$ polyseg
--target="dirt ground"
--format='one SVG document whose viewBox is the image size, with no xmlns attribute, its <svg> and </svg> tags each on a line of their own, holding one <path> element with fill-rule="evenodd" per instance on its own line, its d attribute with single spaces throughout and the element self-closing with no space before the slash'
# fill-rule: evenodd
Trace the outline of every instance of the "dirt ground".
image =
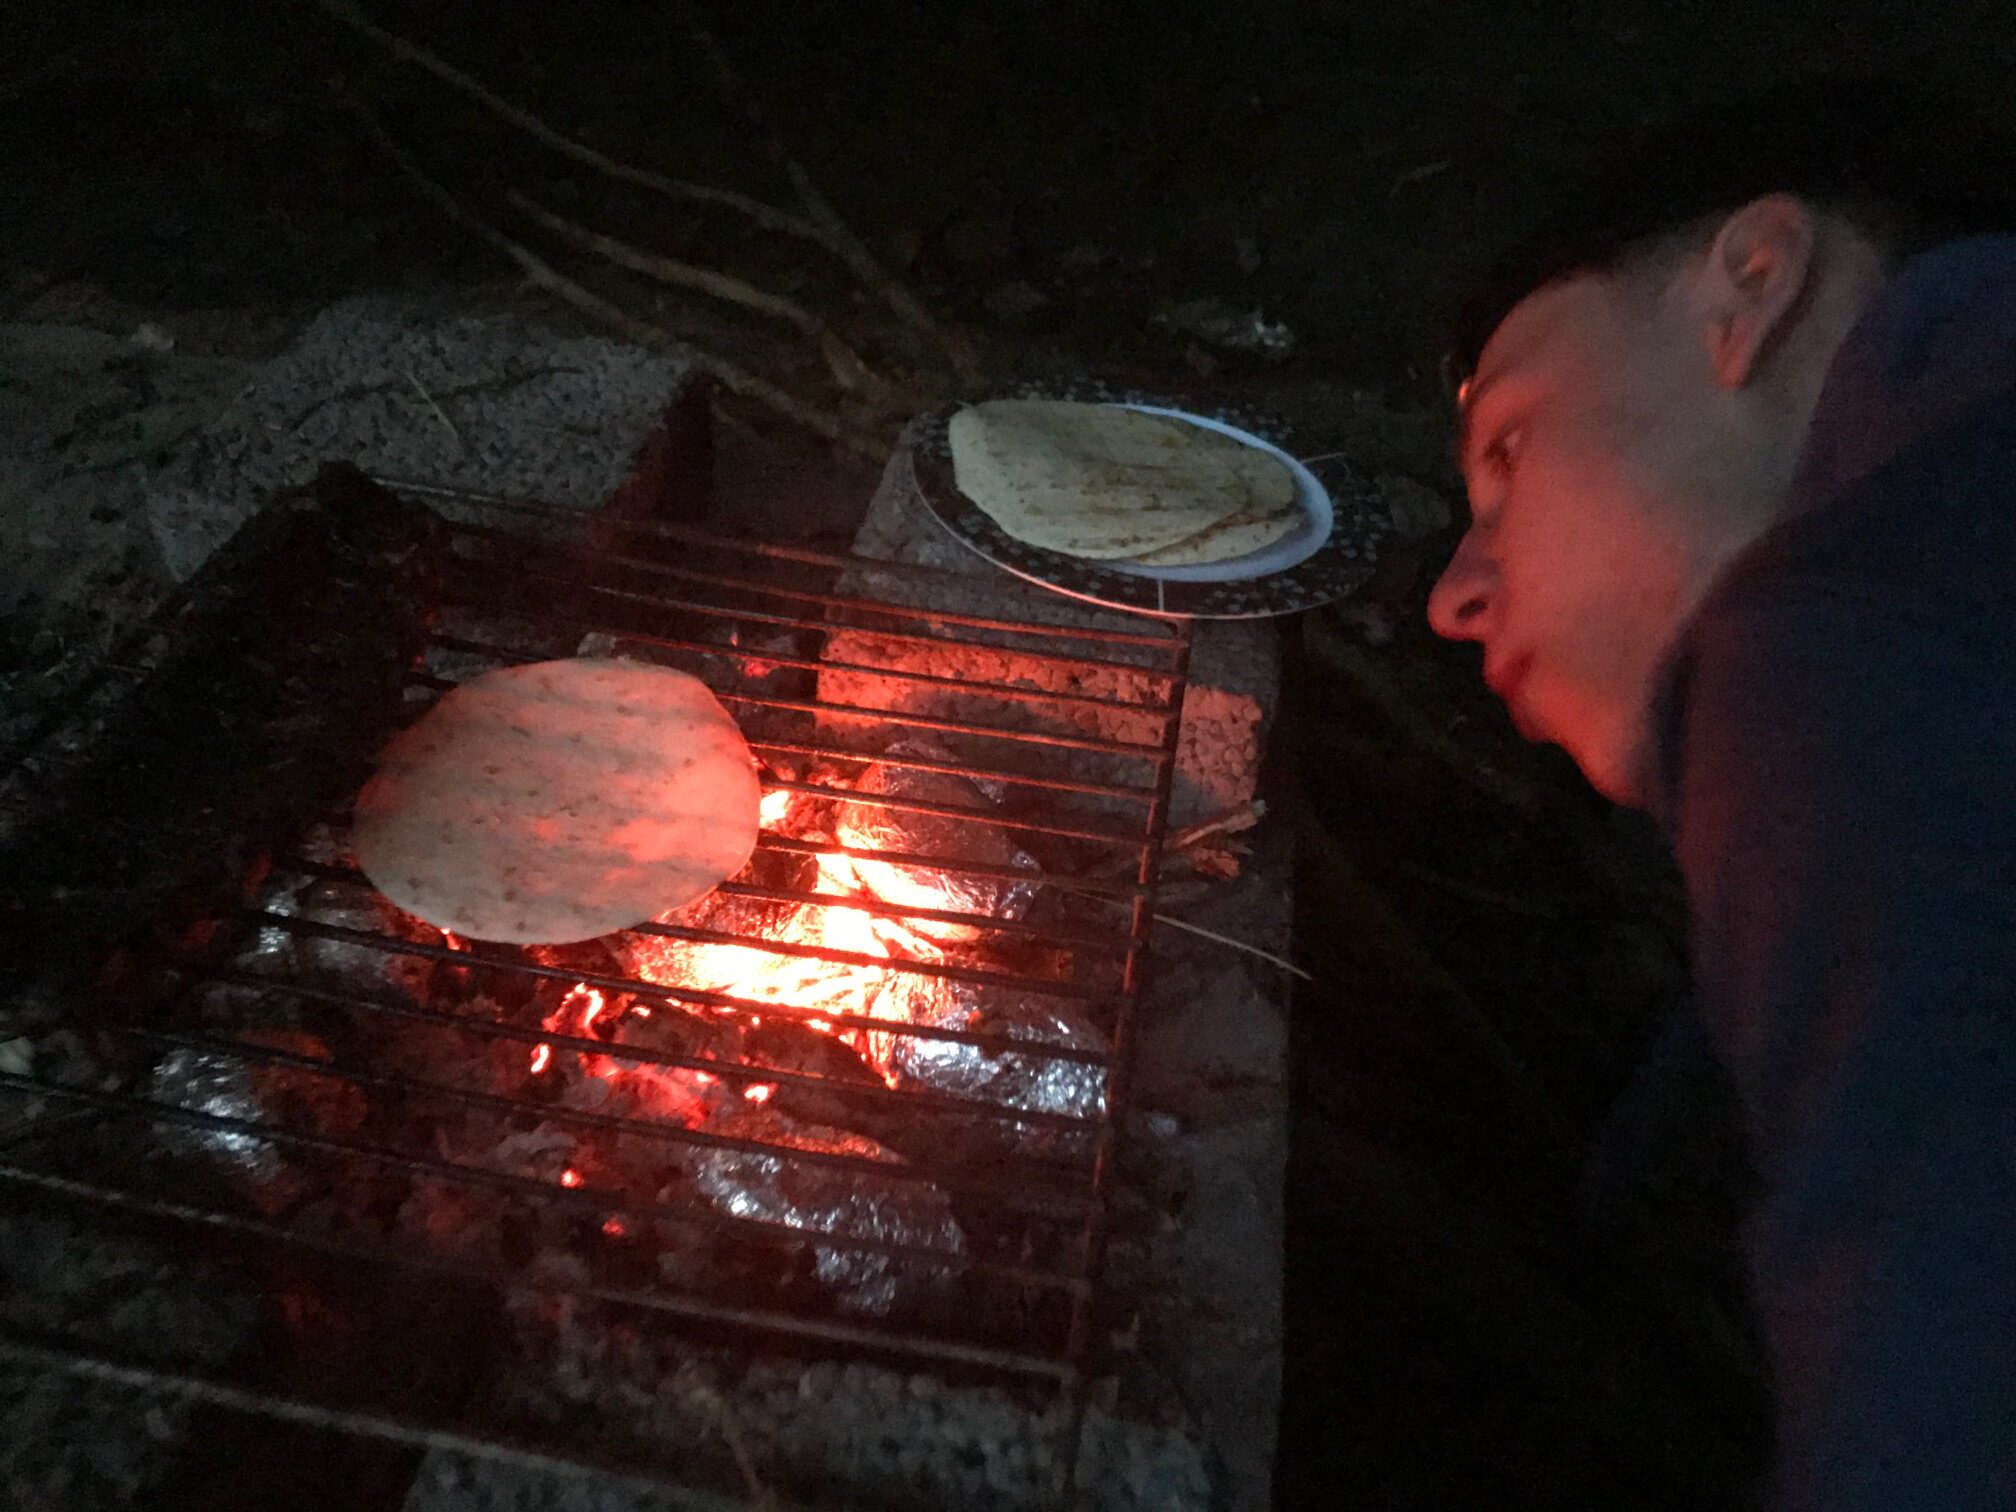
<svg viewBox="0 0 2016 1512">
<path fill-rule="evenodd" d="M 1362 603 L 1283 625 L 1290 703 L 1273 751 L 1273 788 L 1302 845 L 1300 956 L 1318 978 L 1299 998 L 1283 1503 L 1327 1507 L 1739 1506 L 1761 1450 L 1756 1366 L 1731 1286 L 1736 1178 L 1725 1091 L 1710 1073 L 1668 1117 L 1669 1155 L 1596 1251 L 1576 1236 L 1576 1192 L 1599 1129 L 1686 988 L 1679 904 L 1661 851 L 1642 823 L 1604 808 L 1554 754 L 1521 746 L 1477 684 L 1475 653 L 1434 643 L 1419 623 L 1424 583 L 1453 537 L 1445 530 L 1383 573 Z M 1455 495 L 1436 375 L 1439 321 L 1561 162 L 1660 112 L 1819 62 L 1888 61 L 1994 105 L 2016 60 L 2016 10 L 1973 0 L 1900 6 L 1544 1 L 1524 5 L 890 0 L 873 5 L 745 0 L 709 21 L 803 166 L 894 272 L 983 347 L 989 383 L 1070 374 L 1211 392 L 1285 416 L 1300 436 Z M 273 350 L 305 314 L 347 291 L 450 284 L 552 308 L 509 267 L 421 200 L 329 100 L 337 76 L 457 191 L 494 210 L 507 187 L 679 257 L 732 270 L 819 310 L 876 367 L 931 393 L 931 357 L 820 252 L 717 211 L 671 206 L 565 164 L 303 4 L 85 2 L 13 17 L 0 79 L 0 138 L 15 148 L 0 231 L 0 320 L 73 321 L 122 334 L 153 321 L 190 353 L 242 357 Z M 784 201 L 788 193 L 748 121 L 723 108 L 676 7 L 633 0 L 589 6 L 374 2 L 368 12 L 614 157 Z M 873 470 L 730 401 L 721 464 L 743 513 L 759 495 L 792 500 L 777 528 L 844 540 Z M 825 372 L 806 342 L 735 310 L 595 276 L 677 334 L 813 393 Z M 1205 308 L 1286 327 L 1287 352 L 1243 351 L 1181 329 Z M 17 664 L 41 655 L 35 622 L 12 622 L 0 647 Z"/>
</svg>

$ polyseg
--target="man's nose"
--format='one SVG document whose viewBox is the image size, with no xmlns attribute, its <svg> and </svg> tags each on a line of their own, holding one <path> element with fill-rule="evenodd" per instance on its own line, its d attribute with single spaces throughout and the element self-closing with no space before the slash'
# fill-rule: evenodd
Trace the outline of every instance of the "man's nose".
<svg viewBox="0 0 2016 1512">
<path fill-rule="evenodd" d="M 1428 602 L 1428 617 L 1432 630 L 1448 639 L 1481 640 L 1488 638 L 1495 626 L 1501 594 L 1497 570 L 1487 553 L 1479 547 L 1474 530 L 1466 534 L 1432 590 Z"/>
</svg>

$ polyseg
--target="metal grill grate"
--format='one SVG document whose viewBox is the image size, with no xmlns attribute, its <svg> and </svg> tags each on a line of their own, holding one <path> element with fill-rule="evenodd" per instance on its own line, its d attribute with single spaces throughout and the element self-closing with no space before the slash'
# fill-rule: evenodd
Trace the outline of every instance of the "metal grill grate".
<svg viewBox="0 0 2016 1512">
<path fill-rule="evenodd" d="M 1167 816 L 1189 646 L 1186 622 L 1104 614 L 961 575 L 640 525 L 597 525 L 591 546 L 564 538 L 556 511 L 399 482 L 450 521 L 443 612 L 407 691 L 413 712 L 485 668 L 583 653 L 633 656 L 694 672 L 716 689 L 764 765 L 765 809 L 782 808 L 745 873 L 719 888 L 706 908 L 577 949 L 472 946 L 391 912 L 343 856 L 341 813 L 282 858 L 209 967 L 164 983 L 164 1012 L 106 1028 L 132 1051 L 112 1078 L 0 1073 L 19 1120 L 0 1154 L 0 1183 L 231 1243 L 313 1257 L 310 1274 L 342 1274 L 346 1308 L 428 1281 L 484 1298 L 569 1297 L 629 1320 L 792 1353 L 831 1351 L 917 1368 L 1077 1388 L 1089 1343 L 1160 841 Z M 91 1357 L 45 1341 L 7 1346 L 24 1361 L 182 1386 L 231 1406 L 312 1415 L 418 1442 L 478 1442 L 453 1392 L 411 1386 L 407 1342 L 363 1323 L 371 1365 L 323 1382 L 311 1351 L 248 1382 Z M 871 972 L 881 996 L 805 1003 L 765 982 L 791 971 L 823 992 L 824 973 Z M 739 965 L 726 979 L 681 974 L 722 949 Z M 905 884 L 891 891 L 835 883 L 866 868 Z M 667 1116 L 666 1088 L 706 1104 Z M 944 1011 L 892 1018 L 891 1000 Z M 223 1173 L 207 1196 L 191 1165 Z"/>
</svg>

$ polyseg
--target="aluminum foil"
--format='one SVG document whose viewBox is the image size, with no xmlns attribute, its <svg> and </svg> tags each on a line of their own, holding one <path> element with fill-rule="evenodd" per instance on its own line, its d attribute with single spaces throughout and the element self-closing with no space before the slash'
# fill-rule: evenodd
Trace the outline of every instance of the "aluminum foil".
<svg viewBox="0 0 2016 1512">
<path fill-rule="evenodd" d="M 928 1184 L 906 1180 L 880 1181 L 870 1176 L 767 1154 L 712 1148 L 688 1148 L 680 1156 L 700 1190 L 717 1209 L 737 1217 L 764 1221 L 842 1239 L 869 1239 L 932 1248 L 953 1255 L 964 1253 L 965 1241 L 944 1194 Z M 906 1280 L 914 1284 L 947 1274 L 947 1267 L 839 1245 L 813 1245 L 814 1274 L 852 1311 L 884 1317 L 893 1309 Z M 801 1124 L 765 1106 L 724 1107 L 707 1131 L 802 1150 L 855 1155 L 893 1164 L 898 1158 L 871 1139 L 818 1125 Z"/>
<path fill-rule="evenodd" d="M 871 1035 L 873 1056 L 891 1086 L 943 1093 L 1024 1111 L 1092 1118 L 1103 1117 L 1106 1109 L 1106 1071 L 1103 1066 L 962 1042 L 899 1034 Z M 1107 1049 L 1103 1036 L 1066 1001 L 1002 989 L 918 978 L 906 980 L 900 989 L 905 1012 L 888 1014 L 920 1025 L 997 1034 L 1006 1040 L 1103 1053 Z"/>
<path fill-rule="evenodd" d="M 347 988 L 390 988 L 394 994 L 417 1002 L 426 1000 L 435 963 L 427 958 L 291 931 L 277 924 L 262 924 L 236 964 L 278 975 L 340 980 Z M 400 911 L 367 885 L 299 876 L 287 878 L 260 899 L 258 906 L 268 913 L 392 937 L 397 940 L 439 946 L 445 941 L 442 932 Z"/>
<path fill-rule="evenodd" d="M 1036 872 L 1037 864 L 999 827 L 981 820 L 956 819 L 859 803 L 841 803 L 835 818 L 836 839 L 848 847 L 908 852 Z M 855 859 L 852 866 L 862 885 L 885 902 L 904 907 L 960 911 L 1009 920 L 1022 919 L 1036 895 L 1036 880 L 1012 880 L 966 872 Z M 999 797 L 966 778 L 881 763 L 870 766 L 855 787 L 860 792 L 983 809 Z M 929 920 L 905 920 L 915 932 L 942 941 L 972 940 L 982 933 L 981 927 Z M 940 760 L 950 759 L 944 748 L 913 740 L 889 747 L 887 755 Z"/>
<path fill-rule="evenodd" d="M 205 1114 L 257 1124 L 263 1121 L 264 1111 L 249 1082 L 246 1065 L 234 1059 L 184 1048 L 171 1049 L 154 1068 L 145 1087 L 147 1097 L 156 1102 Z M 190 1152 L 201 1153 L 258 1182 L 274 1180 L 283 1168 L 273 1145 L 263 1138 L 233 1131 L 165 1123 L 160 1130 L 163 1142 Z"/>
<path fill-rule="evenodd" d="M 337 1135 L 353 1133 L 366 1117 L 366 1095 L 353 1084 L 289 1066 L 252 1061 L 176 1046 L 158 1060 L 145 1083 L 145 1096 L 158 1103 L 251 1124 Z M 285 1199 L 284 1187 L 297 1179 L 284 1148 L 252 1133 L 164 1123 L 159 1130 L 164 1144 L 207 1157 L 249 1182 L 261 1198 Z M 315 1036 L 296 1030 L 272 1028 L 244 1033 L 247 1042 L 318 1060 L 328 1059 L 327 1049 Z"/>
<path fill-rule="evenodd" d="M 859 1012 L 876 991 L 882 968 L 848 965 L 766 950 L 755 944 L 698 942 L 627 932 L 609 937 L 609 947 L 633 976 L 661 986 L 682 987 L 809 1009 L 824 1007 L 836 1012 Z M 824 909 L 713 893 L 662 917 L 663 923 L 736 935 L 753 941 L 770 939 L 823 944 Z"/>
</svg>

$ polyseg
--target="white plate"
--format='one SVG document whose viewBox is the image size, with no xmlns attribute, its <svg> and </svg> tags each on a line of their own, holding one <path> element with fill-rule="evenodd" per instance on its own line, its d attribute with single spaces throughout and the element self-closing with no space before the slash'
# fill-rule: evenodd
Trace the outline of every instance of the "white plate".
<svg viewBox="0 0 2016 1512">
<path fill-rule="evenodd" d="M 1112 406 L 1183 421 L 1227 436 L 1281 460 L 1294 478 L 1296 503 L 1304 517 L 1294 530 L 1266 547 L 1222 561 L 1194 565 L 1153 567 L 1123 560 L 1101 559 L 1096 564 L 1104 570 L 1170 582 L 1224 582 L 1256 578 L 1293 567 L 1313 555 L 1327 541 L 1333 525 L 1333 505 L 1327 489 L 1303 463 L 1259 436 L 1218 419 L 1181 410 L 1148 405 L 1123 403 Z"/>
</svg>

